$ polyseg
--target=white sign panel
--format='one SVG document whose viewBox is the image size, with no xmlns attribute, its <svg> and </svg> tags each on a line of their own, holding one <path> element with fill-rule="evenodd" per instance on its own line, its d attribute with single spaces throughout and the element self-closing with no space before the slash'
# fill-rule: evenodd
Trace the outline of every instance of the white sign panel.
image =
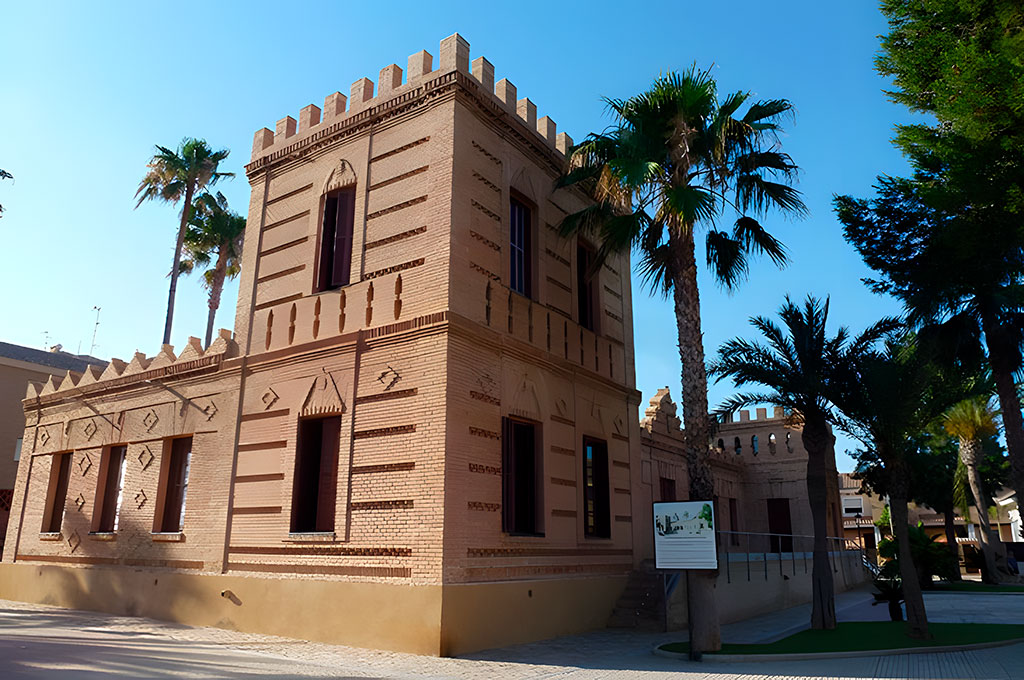
<svg viewBox="0 0 1024 680">
<path fill-rule="evenodd" d="M 717 556 L 713 505 L 711 501 L 688 501 L 684 502 L 658 502 L 653 504 L 654 526 L 655 567 L 661 569 L 717 569 Z"/>
</svg>

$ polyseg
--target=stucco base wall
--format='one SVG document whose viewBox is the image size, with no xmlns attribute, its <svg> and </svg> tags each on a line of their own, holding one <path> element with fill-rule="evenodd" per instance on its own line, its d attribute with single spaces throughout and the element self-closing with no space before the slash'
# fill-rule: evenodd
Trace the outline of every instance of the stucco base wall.
<svg viewBox="0 0 1024 680">
<path fill-rule="evenodd" d="M 606 626 L 616 602 L 625 588 L 627 577 L 621 576 L 482 583 L 445 586 L 442 614 L 442 655 L 452 656 L 492 648 L 523 643 L 602 628 Z"/>
<path fill-rule="evenodd" d="M 149 571 L 118 568 L 69 567 L 27 564 L 4 564 L 0 566 L 0 598 L 122 615 L 141 616 L 199 626 L 206 626 L 347 645 L 432 655 L 440 654 L 441 586 L 414 586 L 304 579 L 280 579 Z"/>
</svg>

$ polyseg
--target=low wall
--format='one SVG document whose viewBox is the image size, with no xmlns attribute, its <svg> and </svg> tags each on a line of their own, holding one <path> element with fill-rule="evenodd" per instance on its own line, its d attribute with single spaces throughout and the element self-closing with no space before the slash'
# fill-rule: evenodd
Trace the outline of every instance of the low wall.
<svg viewBox="0 0 1024 680">
<path fill-rule="evenodd" d="M 727 566 L 724 555 L 720 555 L 718 580 L 716 586 L 720 622 L 724 624 L 810 602 L 811 598 L 811 557 L 809 553 L 789 553 L 764 555 L 759 552 L 749 555 L 731 552 Z M 843 551 L 832 554 L 834 586 L 837 593 L 860 586 L 870 580 L 858 551 Z M 668 607 L 668 626 L 670 630 L 684 629 L 687 624 L 687 607 L 685 577 L 670 596 Z"/>
</svg>

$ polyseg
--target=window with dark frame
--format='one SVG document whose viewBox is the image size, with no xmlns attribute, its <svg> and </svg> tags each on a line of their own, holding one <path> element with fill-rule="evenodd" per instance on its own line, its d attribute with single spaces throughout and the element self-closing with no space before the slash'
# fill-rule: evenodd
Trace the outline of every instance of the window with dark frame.
<svg viewBox="0 0 1024 680">
<path fill-rule="evenodd" d="M 192 445 L 192 437 L 185 437 L 171 440 L 170 445 L 170 454 L 163 489 L 164 493 L 160 523 L 156 531 L 164 533 L 174 533 L 182 531 L 186 505 L 187 493 Z"/>
<path fill-rule="evenodd" d="M 609 477 L 607 445 L 605 441 L 584 437 L 583 442 L 584 518 L 584 535 L 589 538 L 611 538 Z"/>
<path fill-rule="evenodd" d="M 509 238 L 510 246 L 510 289 L 526 297 L 532 297 L 532 285 L 531 208 L 513 196 L 510 200 L 510 234 Z"/>
<path fill-rule="evenodd" d="M 351 281 L 351 268 L 355 202 L 355 186 L 332 191 L 324 196 L 323 222 L 321 233 L 318 291 L 328 290 L 348 285 Z"/>
<path fill-rule="evenodd" d="M 540 455 L 539 426 L 530 422 L 505 417 L 502 421 L 502 530 L 508 534 L 529 535 L 542 535 L 542 527 L 540 523 L 542 497 L 540 491 L 542 468 Z"/>
<path fill-rule="evenodd" d="M 659 480 L 660 502 L 674 502 L 677 500 L 676 491 L 676 483 L 674 479 L 670 478 L 660 477 Z"/>
<path fill-rule="evenodd" d="M 97 498 L 97 519 L 93 531 L 97 533 L 112 533 L 117 531 L 119 523 L 119 516 L 126 463 L 127 446 L 121 445 L 108 447 L 103 453 L 101 465 Z"/>
<path fill-rule="evenodd" d="M 593 250 L 582 241 L 577 241 L 577 285 L 578 321 L 581 326 L 596 333 L 596 318 L 595 314 L 596 306 L 593 277 L 590 271 L 593 265 L 595 255 Z"/>
<path fill-rule="evenodd" d="M 293 487 L 292 508 L 290 531 L 294 533 L 325 533 L 334 531 L 341 421 L 340 415 L 299 420 L 299 426 Z"/>
<path fill-rule="evenodd" d="M 56 454 L 51 458 L 51 469 L 41 531 L 48 533 L 60 533 L 66 501 L 72 453 L 68 453 Z"/>
</svg>

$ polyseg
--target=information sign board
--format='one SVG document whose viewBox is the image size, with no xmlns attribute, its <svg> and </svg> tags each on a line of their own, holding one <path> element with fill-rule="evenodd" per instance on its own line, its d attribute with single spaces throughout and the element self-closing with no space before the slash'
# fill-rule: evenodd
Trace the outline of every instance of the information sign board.
<svg viewBox="0 0 1024 680">
<path fill-rule="evenodd" d="M 653 504 L 655 561 L 656 568 L 677 570 L 696 569 L 717 569 L 717 558 L 714 509 L 711 501 L 686 501 L 682 502 L 657 502 Z"/>
</svg>

